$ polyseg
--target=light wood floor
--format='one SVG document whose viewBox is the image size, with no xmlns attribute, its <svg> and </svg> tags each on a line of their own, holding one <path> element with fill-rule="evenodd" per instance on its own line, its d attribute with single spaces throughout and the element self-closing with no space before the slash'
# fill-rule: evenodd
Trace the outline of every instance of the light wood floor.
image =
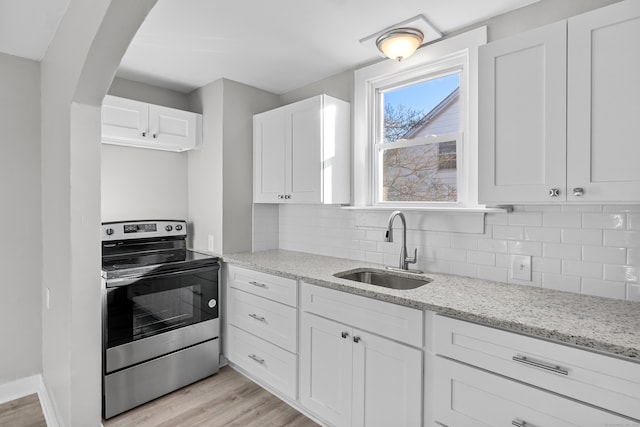
<svg viewBox="0 0 640 427">
<path fill-rule="evenodd" d="M 46 427 L 46 423 L 37 394 L 34 394 L 10 401 L 0 405 L 0 426 L 15 427 Z"/>
<path fill-rule="evenodd" d="M 296 427 L 317 426 L 317 424 L 262 388 L 229 367 L 224 367 L 218 374 L 186 387 L 108 420 L 103 421 L 104 427 L 191 427 L 202 426 L 211 427 L 226 426 L 249 427 Z"/>
</svg>

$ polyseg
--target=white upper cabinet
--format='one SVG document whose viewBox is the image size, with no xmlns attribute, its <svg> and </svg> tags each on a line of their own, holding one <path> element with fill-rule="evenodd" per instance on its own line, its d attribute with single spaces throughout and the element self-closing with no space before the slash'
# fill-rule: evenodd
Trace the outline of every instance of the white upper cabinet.
<svg viewBox="0 0 640 427">
<path fill-rule="evenodd" d="M 202 144 L 202 131 L 201 114 L 155 105 L 133 100 L 107 95 L 104 99 L 102 109 L 102 143 L 122 145 L 171 151 L 183 151 L 196 148 Z"/>
<path fill-rule="evenodd" d="M 637 165 L 640 150 L 633 124 L 640 115 L 640 86 L 636 83 L 640 71 L 640 51 L 636 46 L 640 36 L 640 1 L 624 1 L 600 9 L 483 46 L 480 51 L 479 202 L 493 204 L 556 202 L 640 202 L 640 169 Z"/>
<path fill-rule="evenodd" d="M 326 95 L 321 95 L 259 114 L 254 116 L 254 203 L 312 203 L 345 204 L 350 202 L 350 107 L 348 103 Z"/>
<path fill-rule="evenodd" d="M 638 138 L 638 121 L 640 117 L 640 85 L 638 78 L 640 71 L 640 1 L 625 1 L 614 5 L 569 19 L 568 24 L 568 108 L 567 151 L 568 155 L 567 174 L 568 200 L 601 201 L 640 201 L 640 142 Z"/>
<path fill-rule="evenodd" d="M 535 201 L 546 201 L 554 197 L 548 193 L 555 187 L 561 195 L 565 189 L 566 139 L 565 134 L 566 118 L 566 23 L 563 21 L 488 44 L 480 48 L 479 121 L 480 140 L 479 161 L 479 202 L 508 203 Z"/>
</svg>

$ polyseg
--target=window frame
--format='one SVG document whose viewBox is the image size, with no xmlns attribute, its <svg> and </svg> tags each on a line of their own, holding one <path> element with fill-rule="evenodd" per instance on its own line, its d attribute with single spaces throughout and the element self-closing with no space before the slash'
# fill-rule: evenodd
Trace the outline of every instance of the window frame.
<svg viewBox="0 0 640 427">
<path fill-rule="evenodd" d="M 477 133 L 478 69 L 478 47 L 486 43 L 486 27 L 480 27 L 468 32 L 422 47 L 411 57 L 399 62 L 385 60 L 356 70 L 354 77 L 354 137 L 353 172 L 354 206 L 388 209 L 393 206 L 433 209 L 435 207 L 448 208 L 477 208 Z M 378 101 L 377 91 L 421 81 L 441 75 L 449 74 L 460 69 L 460 135 L 456 143 L 460 146 L 458 165 L 458 202 L 380 202 L 376 200 L 377 179 L 374 163 L 377 159 L 377 151 L 375 143 L 379 130 L 379 120 L 375 121 L 376 105 Z"/>
<path fill-rule="evenodd" d="M 382 157 L 381 153 L 384 149 L 403 148 L 450 141 L 455 141 L 457 158 L 460 165 L 464 164 L 464 127 L 465 115 L 462 101 L 466 93 L 465 63 L 463 55 L 456 56 L 422 66 L 408 72 L 400 72 L 380 81 L 372 81 L 370 89 L 374 94 L 374 102 L 369 119 L 374 130 L 372 143 L 373 149 L 371 162 L 372 176 L 373 181 L 371 185 L 371 206 L 386 206 L 390 205 L 399 207 L 424 206 L 459 207 L 461 200 L 467 201 L 465 180 L 463 167 L 456 167 L 456 181 L 457 201 L 388 201 L 382 200 Z M 383 94 L 388 91 L 444 77 L 453 74 L 459 74 L 459 126 L 457 132 L 422 137 L 409 140 L 402 140 L 391 142 L 382 142 L 384 137 L 384 105 L 382 101 Z M 418 73 L 420 78 L 415 78 Z"/>
</svg>

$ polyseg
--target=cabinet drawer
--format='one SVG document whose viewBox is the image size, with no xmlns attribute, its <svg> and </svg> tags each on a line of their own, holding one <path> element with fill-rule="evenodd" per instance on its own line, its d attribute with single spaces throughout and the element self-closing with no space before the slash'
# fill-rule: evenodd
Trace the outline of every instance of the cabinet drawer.
<svg viewBox="0 0 640 427">
<path fill-rule="evenodd" d="M 297 356 L 246 332 L 233 326 L 229 326 L 229 360 L 260 381 L 294 400 L 297 396 Z"/>
<path fill-rule="evenodd" d="M 297 306 L 297 284 L 296 280 L 259 272 L 230 265 L 228 267 L 228 282 L 231 287 L 295 307 Z"/>
<path fill-rule="evenodd" d="M 435 329 L 435 353 L 491 371 L 631 417 L 640 420 L 640 364 L 568 346 L 441 316 L 436 316 Z"/>
<path fill-rule="evenodd" d="M 368 298 L 309 284 L 303 282 L 301 289 L 301 307 L 304 311 L 312 313 L 396 340 L 418 347 L 422 347 L 423 329 L 423 311 Z"/>
<path fill-rule="evenodd" d="M 596 427 L 633 425 L 631 421 L 611 413 L 532 387 L 465 365 L 439 357 L 435 357 L 435 421 L 450 427 L 459 426 L 472 427 L 503 426 L 570 427 Z"/>
<path fill-rule="evenodd" d="M 234 325 L 260 337 L 293 353 L 297 353 L 297 309 L 234 289 L 229 289 L 229 322 Z"/>
</svg>

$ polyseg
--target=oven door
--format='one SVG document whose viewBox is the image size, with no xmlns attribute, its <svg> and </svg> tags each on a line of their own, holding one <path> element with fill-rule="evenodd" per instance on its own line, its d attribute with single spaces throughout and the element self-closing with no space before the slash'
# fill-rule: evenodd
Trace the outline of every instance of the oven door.
<svg viewBox="0 0 640 427">
<path fill-rule="evenodd" d="M 122 279 L 107 281 L 103 303 L 104 317 L 103 337 L 105 353 L 105 373 L 112 372 L 219 336 L 218 303 L 218 284 L 219 264 L 211 266 L 134 279 Z"/>
</svg>

